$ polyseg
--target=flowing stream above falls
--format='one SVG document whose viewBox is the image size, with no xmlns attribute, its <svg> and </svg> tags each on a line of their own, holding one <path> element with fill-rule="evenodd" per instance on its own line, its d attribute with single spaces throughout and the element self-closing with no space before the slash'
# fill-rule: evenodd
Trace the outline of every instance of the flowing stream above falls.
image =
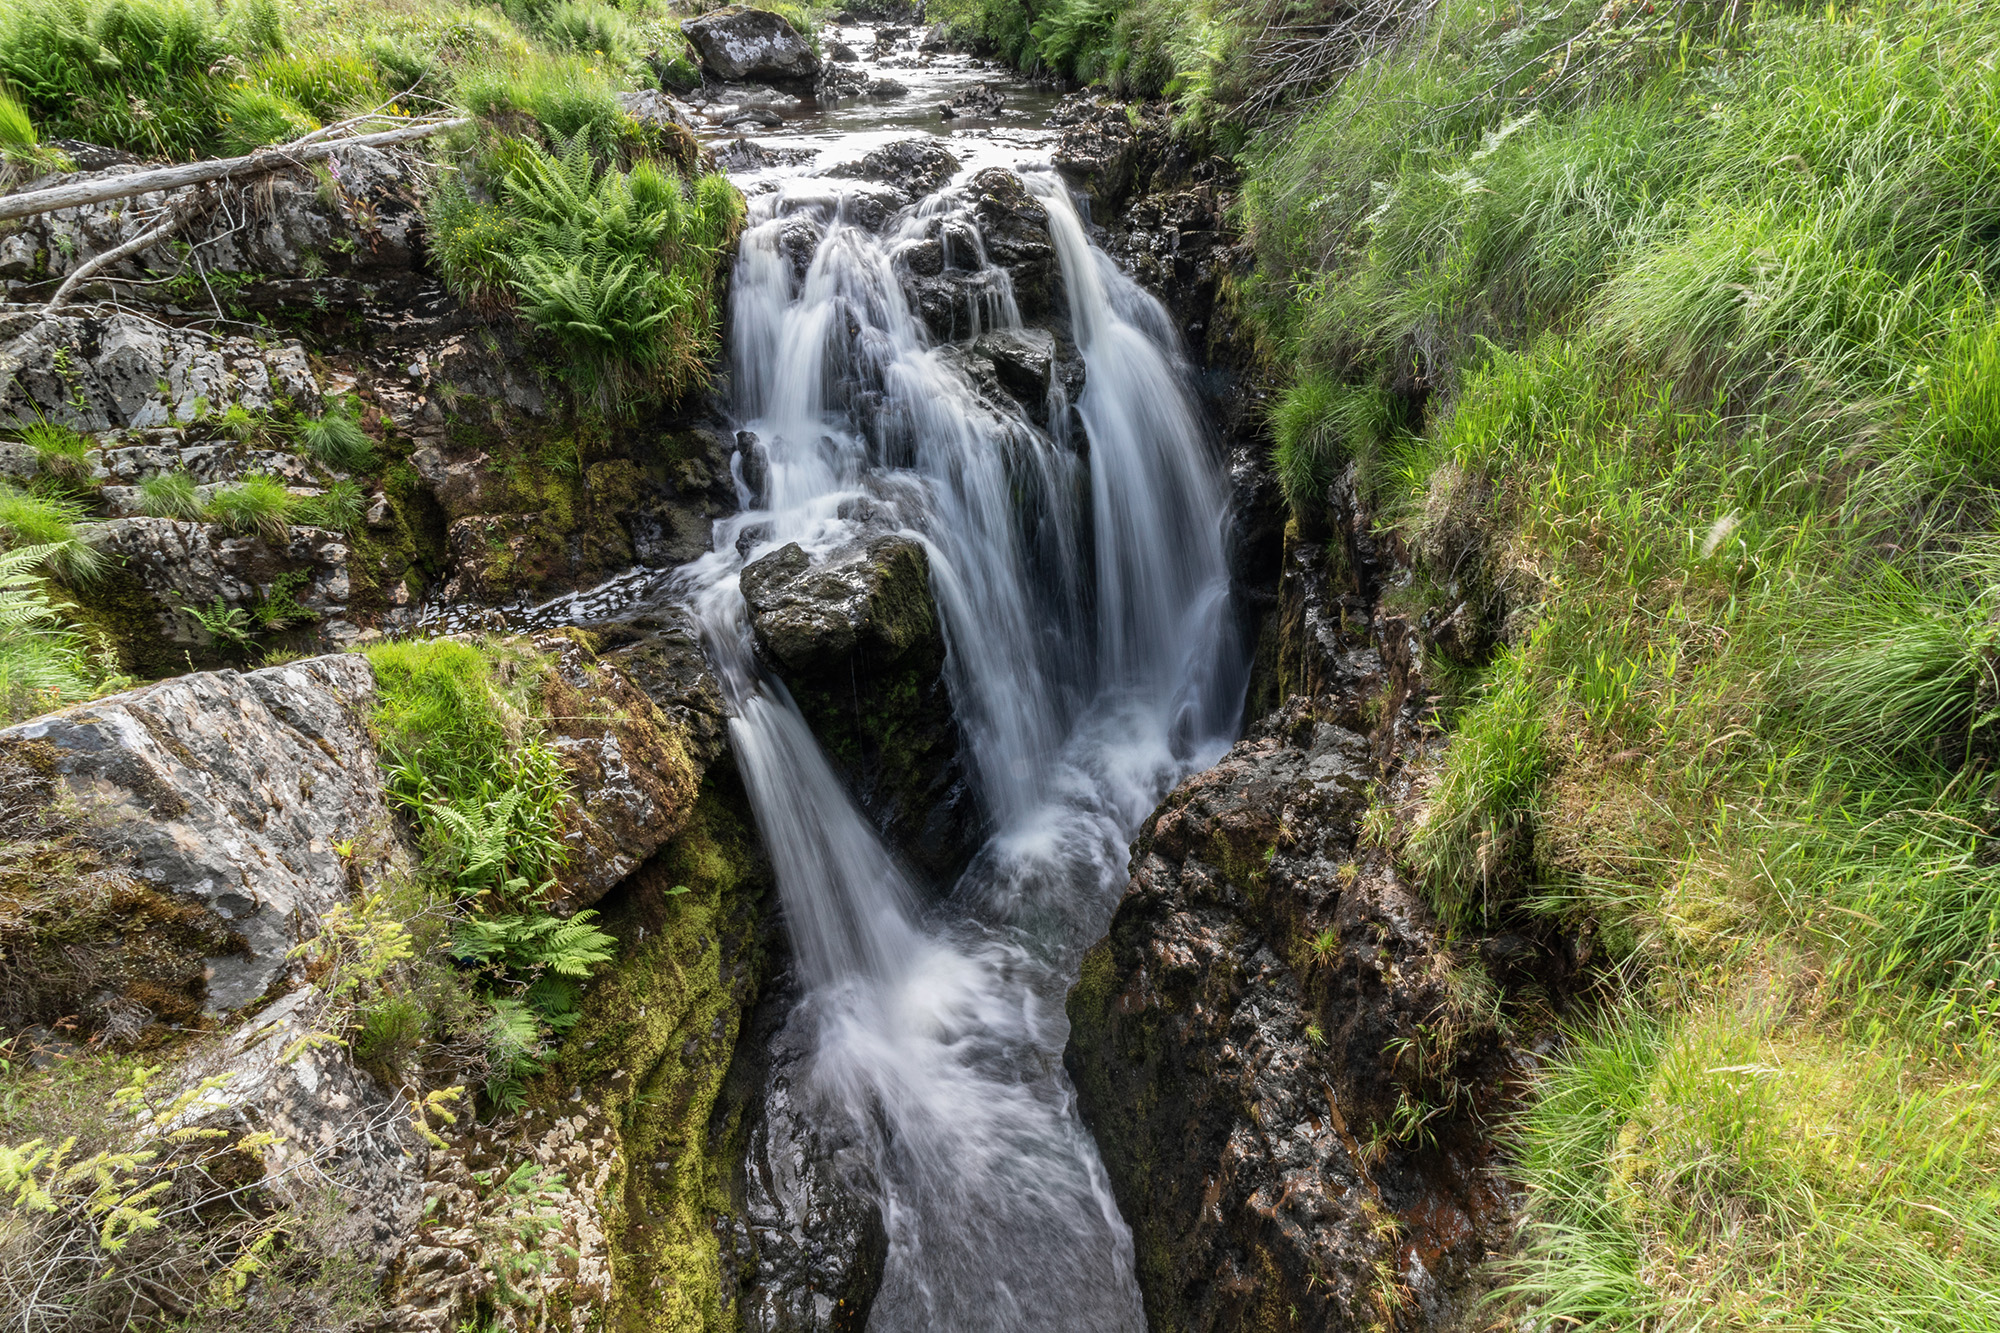
<svg viewBox="0 0 2000 1333">
<path fill-rule="evenodd" d="M 1021 181 L 1046 210 L 1061 277 L 1054 320 L 1083 363 L 1082 392 L 1072 405 L 1055 376 L 1039 428 L 1024 410 L 984 395 L 906 296 L 907 252 L 967 210 L 967 164 L 952 185 L 883 217 L 879 184 L 760 170 L 732 282 L 729 321 L 732 424 L 758 442 L 736 458 L 743 511 L 716 524 L 712 553 L 674 572 L 645 571 L 539 610 L 541 622 L 603 614 L 608 599 L 673 600 L 691 609 L 731 710 L 734 752 L 775 870 L 803 998 L 788 1022 L 809 1056 L 800 1099 L 861 1161 L 849 1182 L 879 1205 L 888 1248 L 868 1327 L 877 1330 L 1143 1330 L 1131 1244 L 1062 1067 L 1066 992 L 1124 888 L 1130 836 L 1175 780 L 1219 757 L 1236 730 L 1245 666 L 1228 594 L 1227 489 L 1167 313 L 1099 251 L 1059 177 L 1025 160 L 1026 144 L 1012 150 Z M 784 687 L 760 662 L 739 576 L 746 565 L 793 542 L 818 562 L 886 533 L 922 542 L 946 643 L 945 674 L 972 783 L 991 834 L 955 885 L 914 883 L 845 788 Z M 1007 270 L 985 265 L 976 229 L 960 226 L 956 262 L 971 273 L 961 335 L 1021 324 Z M 962 160 L 992 166 L 994 141 Z"/>
</svg>

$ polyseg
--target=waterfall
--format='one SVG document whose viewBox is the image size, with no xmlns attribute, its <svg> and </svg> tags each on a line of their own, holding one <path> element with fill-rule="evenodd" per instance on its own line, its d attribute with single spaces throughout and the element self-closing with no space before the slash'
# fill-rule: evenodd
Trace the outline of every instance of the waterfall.
<svg viewBox="0 0 2000 1333">
<path fill-rule="evenodd" d="M 1221 754 L 1236 728 L 1244 665 L 1229 625 L 1225 489 L 1165 312 L 1095 247 L 1060 181 L 1035 173 L 1022 178 L 1048 211 L 1086 385 L 1077 404 L 1083 440 L 1032 423 L 985 400 L 908 307 L 895 258 L 952 199 L 948 191 L 910 208 L 881 235 L 852 223 L 842 181 L 797 178 L 755 200 L 734 273 L 731 352 L 737 424 L 759 438 L 763 468 L 739 515 L 718 523 L 713 551 L 678 574 L 731 708 L 734 749 L 776 876 L 807 997 L 792 1022 L 812 1024 L 814 1093 L 866 1143 L 890 1249 L 869 1327 L 880 1330 L 1142 1330 L 1130 1242 L 1062 1069 L 1064 997 L 1083 947 L 1101 933 L 1125 881 L 1128 838 L 1175 779 Z M 992 836 L 950 895 L 930 910 L 848 795 L 783 687 L 758 667 L 738 577 L 747 562 L 794 541 L 816 558 L 885 530 L 923 542 L 946 638 L 946 678 Z M 1003 269 L 988 270 L 987 297 L 967 312 L 963 328 L 1020 323 Z"/>
</svg>

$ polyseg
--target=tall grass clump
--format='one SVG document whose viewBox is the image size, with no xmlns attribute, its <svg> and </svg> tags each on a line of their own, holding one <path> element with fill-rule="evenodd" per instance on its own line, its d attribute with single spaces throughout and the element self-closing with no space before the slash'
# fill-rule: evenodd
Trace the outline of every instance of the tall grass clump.
<svg viewBox="0 0 2000 1333">
<path fill-rule="evenodd" d="M 204 516 L 204 506 L 193 477 L 184 471 L 156 473 L 143 479 L 139 484 L 141 512 L 151 517 L 197 522 Z"/>
<path fill-rule="evenodd" d="M 1372 498 L 1416 566 L 1405 608 L 1429 625 L 1479 620 L 1471 683 L 1433 670 L 1448 733 L 1402 815 L 1398 851 L 1443 919 L 1457 929 L 1577 931 L 1593 941 L 1609 1010 L 1578 1021 L 1520 1122 L 1532 1241 L 1509 1281 L 1522 1315 L 1579 1328 L 2000 1328 L 1991 1072 L 2000 1041 L 2000 882 L 1989 852 L 2000 741 L 2000 639 L 1993 601 L 2000 354 L 1993 295 L 2000 268 L 2000 14 L 1938 0 L 1867 7 L 1673 5 L 1516 11 L 1453 3 L 1253 144 L 1243 210 L 1259 255 L 1259 313 L 1295 380 L 1274 413 L 1275 465 L 1296 510 L 1324 503 L 1310 462 L 1340 438 L 1337 387 L 1361 384 L 1401 402 L 1410 432 Z"/>
<path fill-rule="evenodd" d="M 301 426 L 301 440 L 308 454 L 328 468 L 354 472 L 372 471 L 377 461 L 373 442 L 359 422 L 345 406 L 331 403 L 319 416 L 305 420 Z"/>
<path fill-rule="evenodd" d="M 292 496 L 282 480 L 266 475 L 249 475 L 236 483 L 217 488 L 210 496 L 205 507 L 206 517 L 234 533 L 259 536 L 272 543 L 284 542 L 289 536 Z"/>
<path fill-rule="evenodd" d="M 717 336 L 714 279 L 721 251 L 741 223 L 741 199 L 724 178 L 711 175 L 690 183 L 646 160 L 625 171 L 601 164 L 581 137 L 567 141 L 560 155 L 519 144 L 494 187 L 495 202 L 476 202 L 462 186 L 441 191 L 432 213 L 440 266 L 456 293 L 470 302 L 514 307 L 529 325 L 548 334 L 568 356 L 581 395 L 606 408 L 639 394 L 678 395 L 700 381 Z"/>
<path fill-rule="evenodd" d="M 0 534 L 10 549 L 33 548 L 41 551 L 40 568 L 71 586 L 86 585 L 101 576 L 108 559 L 98 548 L 85 541 L 80 529 L 89 516 L 81 504 L 70 499 L 21 491 L 11 486 L 0 485 Z"/>
<path fill-rule="evenodd" d="M 216 8 L 188 0 L 22 0 L 0 15 L 0 79 L 23 104 L 45 137 L 70 137 L 158 156 L 184 158 L 202 155 L 216 144 L 228 82 L 225 60 L 235 56 L 235 47 Z"/>
</svg>

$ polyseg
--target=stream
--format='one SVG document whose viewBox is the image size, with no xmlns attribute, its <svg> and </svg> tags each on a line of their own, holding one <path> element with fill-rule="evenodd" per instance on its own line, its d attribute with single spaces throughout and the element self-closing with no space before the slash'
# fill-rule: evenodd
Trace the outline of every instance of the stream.
<svg viewBox="0 0 2000 1333">
<path fill-rule="evenodd" d="M 776 876 L 802 998 L 786 1022 L 805 1052 L 805 1112 L 859 1150 L 859 1188 L 879 1207 L 888 1250 L 867 1326 L 874 1330 L 1143 1330 L 1131 1243 L 1063 1069 L 1064 999 L 1085 948 L 1102 934 L 1127 878 L 1127 846 L 1138 825 L 1179 778 L 1218 759 L 1236 733 L 1246 666 L 1229 600 L 1227 487 L 1168 314 L 1093 245 L 1085 218 L 1047 162 L 1049 95 L 941 55 L 924 67 L 908 41 L 878 64 L 913 89 L 907 99 L 820 107 L 758 143 L 787 152 L 736 155 L 751 211 L 732 279 L 729 317 L 730 415 L 757 443 L 736 456 L 741 512 L 716 524 L 712 552 L 677 571 L 643 571 L 537 610 L 536 621 L 602 616 L 610 602 L 673 601 L 691 609 L 730 708 L 732 745 Z M 899 864 L 841 782 L 783 685 L 759 662 L 738 576 L 746 565 L 792 542 L 822 561 L 887 533 L 922 542 L 946 641 L 945 677 L 989 837 L 956 884 L 924 884 Z M 1083 391 L 1073 404 L 1055 379 L 1044 427 L 983 395 L 913 309 L 898 271 L 907 251 L 967 208 L 965 181 L 993 165 L 1011 169 L 1046 210 L 1061 274 L 1058 321 L 1084 363 Z M 953 181 L 881 222 L 878 185 L 818 173 L 912 134 L 941 134 L 962 165 Z M 1022 325 L 1007 270 L 983 264 L 983 250 L 954 261 L 977 272 L 962 331 L 973 334 Z M 1006 109 L 985 121 L 941 121 L 935 105 L 959 87 L 992 79 L 1007 91 Z M 873 32 L 851 26 L 828 37 L 870 52 Z"/>
</svg>

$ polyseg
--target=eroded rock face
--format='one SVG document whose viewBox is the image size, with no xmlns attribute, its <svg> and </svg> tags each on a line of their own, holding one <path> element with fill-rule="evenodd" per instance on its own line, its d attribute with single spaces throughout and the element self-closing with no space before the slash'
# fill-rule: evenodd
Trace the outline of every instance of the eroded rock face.
<svg viewBox="0 0 2000 1333">
<path fill-rule="evenodd" d="M 684 22 L 681 30 L 699 54 L 704 69 L 723 80 L 789 81 L 809 80 L 819 71 L 820 61 L 808 45 L 782 17 L 769 11 L 729 6 Z"/>
<path fill-rule="evenodd" d="M 116 314 L 108 316 L 10 317 L 0 323 L 0 420 L 19 425 L 45 418 L 90 434 L 116 428 L 151 428 L 240 405 L 253 412 L 267 411 L 282 397 L 303 410 L 317 410 L 321 398 L 302 345 L 295 340 L 264 346 L 249 338 L 214 336 L 197 330 L 169 328 L 135 316 Z"/>
<path fill-rule="evenodd" d="M 941 622 L 930 594 L 928 559 L 921 543 L 909 537 L 886 534 L 815 559 L 794 543 L 745 566 L 740 579 L 759 644 L 791 690 L 808 722 L 879 828 L 914 862 L 947 884 L 972 852 L 980 824 L 959 754 L 959 739 L 943 674 L 945 650 Z"/>
<path fill-rule="evenodd" d="M 348 541 L 341 533 L 305 526 L 292 527 L 281 541 L 257 534 L 232 534 L 216 524 L 130 515 L 85 528 L 85 541 L 123 562 L 109 578 L 135 583 L 145 596 L 126 610 L 149 621 L 155 641 L 133 646 L 141 668 L 163 671 L 186 667 L 180 650 L 210 648 L 217 638 L 189 607 L 213 615 L 218 599 L 224 608 L 248 615 L 281 590 L 317 618 L 315 628 L 328 647 L 353 636 L 354 628 L 343 620 L 351 590 Z"/>
<path fill-rule="evenodd" d="M 198 673 L 75 707 L 0 731 L 0 747 L 40 742 L 48 747 L 47 764 L 94 817 L 97 840 L 127 861 L 136 877 L 214 914 L 240 944 L 207 960 L 206 1006 L 221 1013 L 258 999 L 286 971 L 288 950 L 315 929 L 321 914 L 352 891 L 348 868 L 334 844 L 347 838 L 395 852 L 379 767 L 365 721 L 376 690 L 371 666 L 360 656 L 332 655 L 253 672 Z"/>
<path fill-rule="evenodd" d="M 102 278 L 136 280 L 155 275 L 185 275 L 185 282 L 164 284 L 107 283 L 123 302 L 175 306 L 214 313 L 210 288 L 224 285 L 231 303 L 256 309 L 378 309 L 410 303 L 424 283 L 420 258 L 422 171 L 419 158 L 393 151 L 348 146 L 331 155 L 322 174 L 301 167 L 235 182 L 214 182 L 24 218 L 0 248 L 0 290 L 19 301 L 32 289 L 51 286 L 83 263 L 134 238 L 154 225 L 161 207 L 171 205 L 193 214 L 178 233 L 109 267 Z M 194 272 L 177 246 L 201 236 L 201 273 Z M 45 182 L 113 175 L 140 169 L 134 162 Z"/>
<path fill-rule="evenodd" d="M 265 1131 L 278 1140 L 256 1154 L 263 1165 L 262 1189 L 290 1204 L 307 1205 L 331 1192 L 341 1205 L 328 1232 L 315 1241 L 332 1253 L 359 1256 L 380 1275 L 414 1235 L 423 1212 L 430 1147 L 416 1128 L 408 1100 L 353 1064 L 344 1042 L 310 1039 L 320 1030 L 324 995 L 308 985 L 266 1007 L 180 1071 L 183 1084 L 190 1087 L 215 1074 L 226 1080 L 201 1094 L 167 1130 L 220 1130 L 235 1137 Z"/>
<path fill-rule="evenodd" d="M 1488 1148 L 1451 1119 L 1450 1088 L 1496 1085 L 1509 1059 L 1488 1023 L 1453 999 L 1454 958 L 1417 894 L 1356 842 L 1373 766 L 1369 741 L 1298 699 L 1210 770 L 1186 780 L 1146 824 L 1134 846 L 1134 878 L 1106 939 L 1092 950 L 1068 1005 L 1074 1031 L 1065 1058 L 1134 1240 L 1149 1319 L 1154 1327 L 1199 1330 L 1375 1328 L 1421 1311 L 1424 1327 L 1446 1326 L 1471 1268 L 1502 1244 L 1513 1213 L 1485 1170 Z M 1399 1107 L 1445 1104 L 1426 1136 L 1396 1134 Z"/>
</svg>

